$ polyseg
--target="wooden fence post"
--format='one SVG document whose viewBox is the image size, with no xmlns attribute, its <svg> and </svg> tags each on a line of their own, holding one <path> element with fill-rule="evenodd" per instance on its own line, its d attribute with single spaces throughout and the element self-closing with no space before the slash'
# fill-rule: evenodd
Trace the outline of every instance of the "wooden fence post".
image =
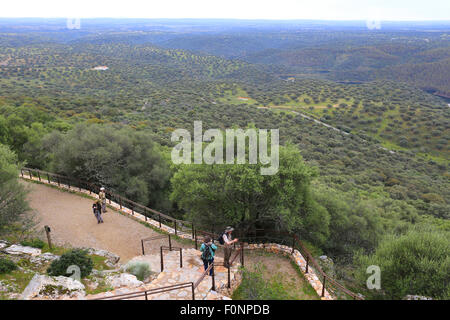
<svg viewBox="0 0 450 320">
<path fill-rule="evenodd" d="M 163 248 L 161 245 L 160 250 L 160 257 L 161 267 L 161 271 L 162 273 L 164 268 L 163 259 Z"/>
<path fill-rule="evenodd" d="M 197 235 L 197 231 L 195 228 L 194 233 L 195 233 L 194 237 L 196 238 L 194 238 L 195 244 L 195 249 L 198 250 Z"/>
<path fill-rule="evenodd" d="M 295 246 L 295 236 L 293 235 L 292 247 L 292 251 L 291 254 L 294 254 Z"/>
<path fill-rule="evenodd" d="M 309 255 L 307 255 L 306 260 L 306 269 L 305 273 L 308 273 L 309 265 Z"/>
<path fill-rule="evenodd" d="M 44 228 L 47 236 L 48 244 L 51 251 L 52 249 L 52 245 L 50 233 L 51 231 L 50 227 L 47 225 L 46 224 Z"/>
<path fill-rule="evenodd" d="M 326 279 L 326 275 L 324 275 L 323 280 L 323 285 L 322 290 L 321 297 L 324 297 L 325 291 Z"/>
<path fill-rule="evenodd" d="M 214 291 L 216 291 L 215 286 L 215 274 L 214 265 L 214 261 L 212 264 L 212 270 L 211 268 L 212 274 L 211 273 L 212 279 L 212 288 L 210 288 Z"/>
</svg>

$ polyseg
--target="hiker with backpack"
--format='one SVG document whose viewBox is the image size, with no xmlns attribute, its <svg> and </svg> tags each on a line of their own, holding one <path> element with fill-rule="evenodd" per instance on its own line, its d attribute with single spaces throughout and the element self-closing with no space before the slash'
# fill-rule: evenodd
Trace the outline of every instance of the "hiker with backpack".
<svg viewBox="0 0 450 320">
<path fill-rule="evenodd" d="M 99 200 L 97 200 L 93 205 L 92 204 L 93 212 L 98 222 L 98 224 L 103 223 L 103 220 L 101 216 L 101 204 Z"/>
<path fill-rule="evenodd" d="M 232 239 L 232 237 L 231 233 L 235 229 L 229 226 L 225 229 L 225 230 L 223 234 L 219 238 L 219 243 L 224 245 L 224 266 L 228 268 L 229 266 L 229 262 L 233 249 L 233 244 L 237 242 L 238 241 L 237 237 L 236 239 Z"/>
<path fill-rule="evenodd" d="M 207 235 L 204 239 L 204 243 L 201 244 L 200 250 L 202 253 L 201 258 L 203 262 L 204 266 L 204 269 L 207 270 L 209 266 L 213 263 L 214 259 L 215 252 L 217 249 L 217 245 L 213 244 L 211 238 Z M 212 268 L 209 273 L 211 277 L 213 273 L 213 269 Z"/>
</svg>

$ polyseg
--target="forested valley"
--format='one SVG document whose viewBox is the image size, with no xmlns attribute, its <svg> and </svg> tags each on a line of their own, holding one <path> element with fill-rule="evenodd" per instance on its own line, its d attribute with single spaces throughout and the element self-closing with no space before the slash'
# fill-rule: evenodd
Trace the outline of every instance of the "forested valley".
<svg viewBox="0 0 450 320">
<path fill-rule="evenodd" d="M 210 30 L 199 32 L 200 25 L 186 29 L 182 24 L 167 22 L 150 27 L 144 22 L 116 23 L 89 21 L 79 30 L 67 30 L 59 20 L 46 24 L 16 22 L 0 18 L 0 196 L 13 189 L 17 194 L 10 206 L 0 207 L 0 233 L 6 233 L 27 209 L 21 188 L 14 180 L 14 174 L 22 165 L 87 180 L 177 218 L 191 220 L 220 232 L 227 224 L 248 231 L 258 228 L 295 232 L 315 255 L 327 254 L 336 262 L 338 279 L 370 298 L 401 298 L 408 294 L 420 294 L 439 299 L 449 299 L 450 249 L 450 182 L 449 163 L 450 109 L 445 97 L 450 97 L 450 26 L 424 27 L 370 31 L 355 26 L 303 31 L 301 26 L 262 25 L 260 31 L 244 25 L 221 26 L 211 22 Z M 194 121 L 202 121 L 204 129 L 249 128 L 280 129 L 280 172 L 273 176 L 260 176 L 258 165 L 174 165 L 169 157 L 172 149 L 171 134 L 177 128 L 192 130 Z M 373 264 L 382 266 L 386 271 L 384 291 L 365 291 L 366 267 Z M 420 259 L 413 258 L 412 252 L 419 252 Z"/>
</svg>

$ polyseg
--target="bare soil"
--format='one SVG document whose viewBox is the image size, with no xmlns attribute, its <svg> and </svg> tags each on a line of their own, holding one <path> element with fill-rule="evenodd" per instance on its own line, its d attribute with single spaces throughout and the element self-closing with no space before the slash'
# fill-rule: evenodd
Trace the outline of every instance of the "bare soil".
<svg viewBox="0 0 450 320">
<path fill-rule="evenodd" d="M 38 222 L 38 230 L 43 230 L 44 225 L 50 226 L 52 241 L 57 245 L 73 247 L 90 247 L 110 251 L 120 256 L 122 264 L 141 253 L 141 239 L 161 234 L 109 208 L 102 216 L 104 223 L 98 224 L 92 210 L 93 200 L 81 196 L 44 185 L 28 182 L 24 182 L 30 189 L 28 200 Z M 168 245 L 168 239 L 158 239 L 150 242 L 146 242 L 145 247 L 146 254 L 157 254 L 161 245 Z M 173 240 L 173 246 L 189 247 L 187 245 Z"/>
</svg>

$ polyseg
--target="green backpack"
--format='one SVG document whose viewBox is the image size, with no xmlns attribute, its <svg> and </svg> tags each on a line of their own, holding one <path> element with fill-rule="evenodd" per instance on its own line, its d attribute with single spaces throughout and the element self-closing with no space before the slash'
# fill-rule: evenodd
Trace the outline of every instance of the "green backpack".
<svg viewBox="0 0 450 320">
<path fill-rule="evenodd" d="M 212 255 L 211 251 L 212 249 L 210 245 L 208 245 L 204 244 L 204 250 L 201 256 L 201 259 L 207 261 L 212 260 Z"/>
</svg>

